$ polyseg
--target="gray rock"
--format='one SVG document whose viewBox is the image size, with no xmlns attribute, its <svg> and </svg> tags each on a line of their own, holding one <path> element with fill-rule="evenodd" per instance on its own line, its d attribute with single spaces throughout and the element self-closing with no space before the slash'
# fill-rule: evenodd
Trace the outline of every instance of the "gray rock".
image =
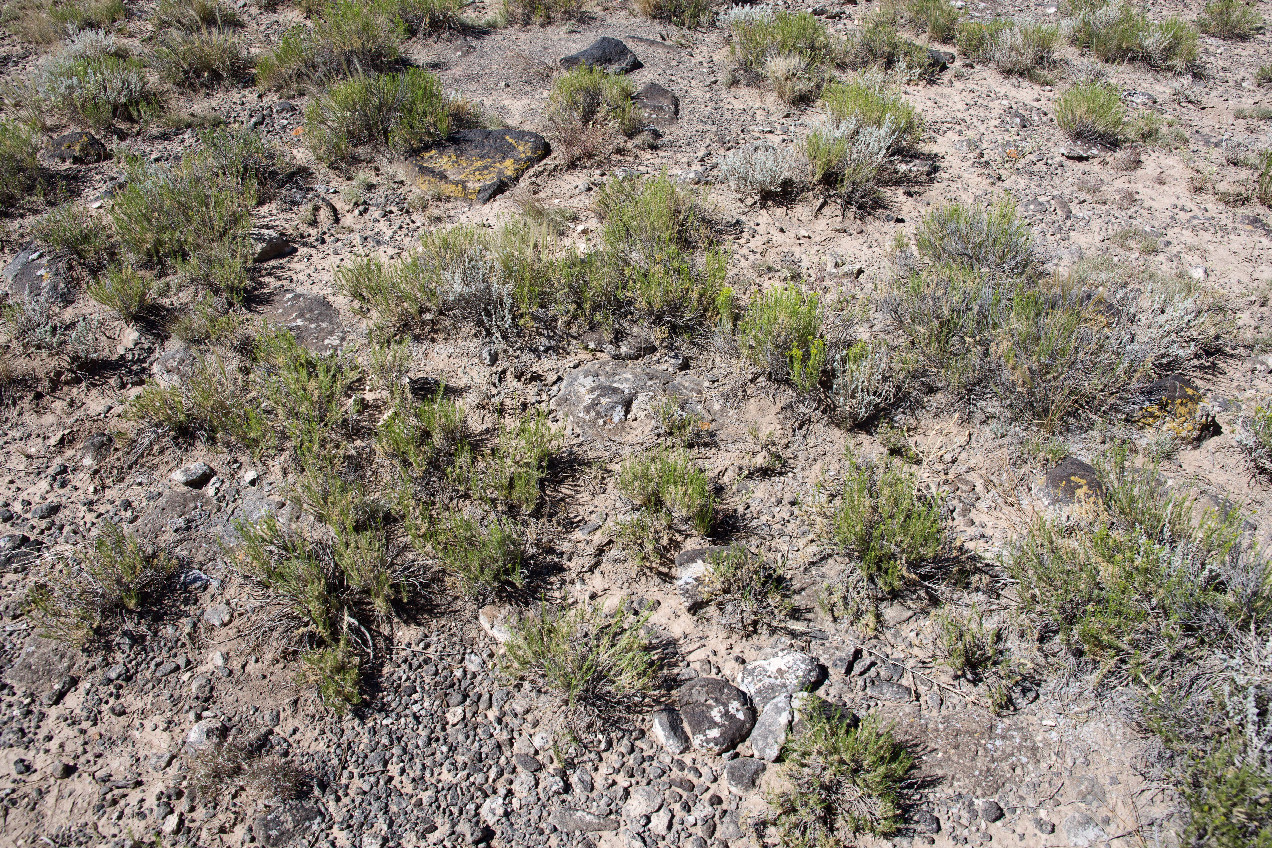
<svg viewBox="0 0 1272 848">
<path fill-rule="evenodd" d="M 229 605 L 223 603 L 211 605 L 204 610 L 203 617 L 204 622 L 211 626 L 219 628 L 227 625 L 232 621 L 233 613 Z"/>
<path fill-rule="evenodd" d="M 343 346 L 346 340 L 346 330 L 335 307 L 323 296 L 304 292 L 286 291 L 274 297 L 263 314 L 264 319 L 273 326 L 290 331 L 302 347 L 318 353 L 327 353 L 337 350 Z"/>
<path fill-rule="evenodd" d="M 193 488 L 201 488 L 209 482 L 216 473 L 206 462 L 197 461 L 186 465 L 172 472 L 169 479 L 178 484 Z"/>
<path fill-rule="evenodd" d="M 587 811 L 565 808 L 553 811 L 548 820 L 560 830 L 569 833 L 586 833 L 610 831 L 618 831 L 619 823 L 616 819 L 600 816 Z"/>
<path fill-rule="evenodd" d="M 606 36 L 598 39 L 585 49 L 564 57 L 560 61 L 561 68 L 568 69 L 581 65 L 593 67 L 615 74 L 629 73 L 643 66 L 637 56 L 621 41 L 615 38 Z"/>
<path fill-rule="evenodd" d="M 679 114 L 680 102 L 677 96 L 673 92 L 657 83 L 646 83 L 633 97 L 636 104 L 643 112 L 647 120 L 657 126 L 664 126 L 676 122 Z"/>
<path fill-rule="evenodd" d="M 675 558 L 676 579 L 675 584 L 677 589 L 691 605 L 701 603 L 701 582 L 706 573 L 712 556 L 729 551 L 728 546 L 712 546 L 705 548 L 698 548 L 681 551 Z"/>
<path fill-rule="evenodd" d="M 868 682 L 866 691 L 870 696 L 880 700 L 896 702 L 906 702 L 913 699 L 913 691 L 905 685 L 885 680 L 873 680 Z"/>
<path fill-rule="evenodd" d="M 311 800 L 297 800 L 277 806 L 255 819 L 252 832 L 257 841 L 267 848 L 276 848 L 293 843 L 310 842 L 322 829 L 324 814 L 320 805 Z"/>
<path fill-rule="evenodd" d="M 1055 831 L 1055 824 L 1049 820 L 1039 817 L 1038 817 L 1033 820 L 1034 827 L 1041 833 L 1045 835 L 1052 835 Z"/>
<path fill-rule="evenodd" d="M 253 262 L 261 263 L 292 254 L 297 250 L 284 235 L 273 229 L 261 228 L 254 228 L 249 233 L 253 256 Z"/>
<path fill-rule="evenodd" d="M 70 301 L 70 293 L 66 286 L 61 267 L 48 252 L 33 243 L 22 250 L 4 268 L 2 274 L 10 294 L 15 297 L 30 299 L 46 299 L 56 303 L 64 303 Z"/>
<path fill-rule="evenodd" d="M 673 709 L 662 709 L 653 714 L 651 724 L 651 732 L 656 741 L 672 754 L 679 754 L 683 752 L 689 747 L 690 741 L 686 734 L 679 714 Z"/>
<path fill-rule="evenodd" d="M 663 807 L 663 798 L 661 790 L 653 786 L 639 786 L 631 788 L 627 801 L 623 804 L 622 815 L 625 820 L 630 821 L 650 815 Z"/>
<path fill-rule="evenodd" d="M 54 779 L 61 780 L 65 779 L 71 776 L 75 770 L 74 766 L 63 761 L 56 761 L 50 769 L 50 773 Z"/>
<path fill-rule="evenodd" d="M 1063 830 L 1066 837 L 1074 848 L 1085 848 L 1107 840 L 1107 835 L 1103 827 L 1088 814 L 1080 811 L 1072 814 L 1065 819 L 1062 825 Z"/>
<path fill-rule="evenodd" d="M 63 134 L 50 141 L 47 150 L 49 156 L 58 161 L 77 165 L 101 163 L 110 157 L 109 151 L 104 143 L 88 132 L 74 131 Z"/>
<path fill-rule="evenodd" d="M 755 712 L 745 692 L 718 678 L 697 678 L 681 686 L 677 694 L 681 716 L 693 746 L 701 750 L 718 754 L 732 749 L 747 737 L 755 722 Z"/>
<path fill-rule="evenodd" d="M 782 694 L 770 700 L 761 712 L 749 738 L 752 750 L 756 757 L 772 763 L 780 756 L 782 748 L 787 738 L 792 719 L 791 699 L 789 695 Z"/>
<path fill-rule="evenodd" d="M 1005 814 L 1004 810 L 996 800 L 989 799 L 982 802 L 979 807 L 979 812 L 982 819 L 988 822 L 993 823 L 997 822 L 1003 818 Z"/>
<path fill-rule="evenodd" d="M 181 668 L 175 661 L 167 660 L 158 667 L 155 672 L 155 676 L 159 678 L 167 677 L 177 672 Z"/>
<path fill-rule="evenodd" d="M 664 808 L 651 815 L 648 827 L 649 831 L 658 836 L 666 836 L 671 831 L 673 818 L 671 810 Z"/>
<path fill-rule="evenodd" d="M 78 680 L 75 676 L 69 675 L 63 675 L 55 687 L 45 696 L 44 701 L 45 705 L 50 706 L 57 706 L 65 697 L 77 685 Z"/>
<path fill-rule="evenodd" d="M 727 782 L 731 790 L 739 794 L 753 790 L 766 767 L 766 763 L 762 760 L 746 757 L 739 757 L 726 763 L 725 774 Z"/>
<path fill-rule="evenodd" d="M 216 719 L 204 719 L 195 723 L 187 734 L 185 742 L 188 747 L 195 751 L 202 751 L 224 742 L 228 734 L 228 730 L 223 723 Z"/>
<path fill-rule="evenodd" d="M 780 695 L 790 695 L 811 689 L 822 678 L 820 666 L 814 658 L 801 652 L 791 651 L 771 658 L 750 663 L 743 670 L 739 678 L 739 687 L 749 694 L 757 709 L 761 710 L 774 698 Z"/>
<path fill-rule="evenodd" d="M 551 403 L 553 409 L 567 415 L 573 423 L 586 428 L 610 428 L 646 414 L 652 402 L 663 395 L 672 395 L 692 401 L 703 396 L 702 383 L 689 375 L 677 374 L 654 368 L 646 368 L 612 360 L 596 360 L 568 372 L 560 384 L 560 390 Z"/>
</svg>

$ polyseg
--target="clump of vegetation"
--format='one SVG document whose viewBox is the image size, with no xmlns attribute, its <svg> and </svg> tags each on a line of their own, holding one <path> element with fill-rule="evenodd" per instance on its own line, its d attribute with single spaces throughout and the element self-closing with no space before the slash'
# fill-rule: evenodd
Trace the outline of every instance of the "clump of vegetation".
<svg viewBox="0 0 1272 848">
<path fill-rule="evenodd" d="M 896 148 L 914 148 L 921 139 L 923 127 L 921 116 L 899 93 L 888 88 L 884 76 L 876 72 L 863 74 L 850 81 L 830 84 L 822 89 L 820 100 L 831 118 L 838 122 L 853 122 L 863 127 L 887 129 L 896 134 Z"/>
<path fill-rule="evenodd" d="M 949 0 L 907 0 L 900 10 L 900 15 L 908 26 L 926 35 L 931 39 L 943 43 L 954 43 L 961 13 Z"/>
<path fill-rule="evenodd" d="M 682 27 L 694 29 L 709 23 L 716 16 L 718 5 L 716 0 L 635 0 L 635 8 L 641 14 L 652 19 L 665 21 Z"/>
<path fill-rule="evenodd" d="M 787 583 L 783 568 L 735 543 L 725 550 L 712 553 L 701 581 L 700 596 L 702 603 L 713 608 L 717 619 L 724 627 L 744 633 L 754 633 L 760 630 L 776 628 L 790 615 L 791 605 L 787 597 Z"/>
<path fill-rule="evenodd" d="M 942 66 L 924 46 L 904 38 L 898 30 L 898 16 L 894 8 L 883 8 L 864 17 L 859 30 L 850 35 L 841 49 L 841 64 L 846 67 L 859 70 L 866 68 L 890 71 L 902 78 L 914 80 L 932 79 Z"/>
<path fill-rule="evenodd" d="M 790 737 L 783 750 L 784 764 L 781 770 L 784 786 L 770 798 L 781 845 L 787 848 L 840 844 L 845 835 L 871 834 L 886 837 L 896 832 L 903 824 L 903 804 L 909 789 L 914 759 L 873 713 L 861 720 L 813 696 L 803 706 L 804 728 Z"/>
<path fill-rule="evenodd" d="M 1061 129 L 1072 138 L 1100 143 L 1113 147 L 1118 146 L 1125 138 L 1126 115 L 1119 90 L 1111 84 L 1097 81 L 1074 84 L 1059 97 L 1056 107 L 1056 120 Z"/>
<path fill-rule="evenodd" d="M 1198 32 L 1193 26 L 1178 18 L 1171 17 L 1159 22 L 1151 21 L 1142 9 L 1128 2 L 1118 5 L 1113 3 L 1089 5 L 1079 9 L 1069 36 L 1074 44 L 1089 51 L 1104 62 L 1139 61 L 1151 67 L 1183 72 L 1195 64 L 1198 56 Z"/>
<path fill-rule="evenodd" d="M 944 658 L 945 663 L 954 675 L 976 683 L 984 671 L 999 662 L 1000 644 L 1000 632 L 998 628 L 986 628 L 981 614 L 974 607 L 967 616 L 961 616 L 942 609 L 934 617 L 937 629 L 937 646 Z"/>
<path fill-rule="evenodd" d="M 525 581 L 524 558 L 524 540 L 511 524 L 493 518 L 484 524 L 463 514 L 446 516 L 443 523 L 432 532 L 429 544 L 439 553 L 443 566 L 461 595 L 479 603 L 487 601 L 501 592 L 522 586 Z"/>
<path fill-rule="evenodd" d="M 656 449 L 623 463 L 618 476 L 618 490 L 642 511 L 683 520 L 701 534 L 709 532 L 715 520 L 715 502 L 711 483 L 705 472 L 696 466 L 684 452 Z"/>
<path fill-rule="evenodd" d="M 174 85 L 189 89 L 210 89 L 244 80 L 250 69 L 250 62 L 237 38 L 226 31 L 209 28 L 188 33 L 173 31 L 162 36 L 152 51 L 150 60 L 162 79 Z"/>
<path fill-rule="evenodd" d="M 109 36 L 103 36 L 99 31 L 89 30 L 79 35 L 58 53 L 43 60 L 33 72 L 29 86 L 30 99 L 34 104 L 69 121 L 100 130 L 117 120 L 136 122 L 156 111 L 159 105 L 159 97 L 149 86 L 142 63 Z"/>
<path fill-rule="evenodd" d="M 777 55 L 796 55 L 811 68 L 819 68 L 835 63 L 836 47 L 824 24 L 807 12 L 774 11 L 758 7 L 735 6 L 726 11 L 721 22 L 731 35 L 731 52 L 740 66 L 753 74 L 762 75 L 768 58 Z"/>
<path fill-rule="evenodd" d="M 738 343 L 743 356 L 754 365 L 765 370 L 772 380 L 789 380 L 805 392 L 817 387 L 826 363 L 827 355 L 826 342 L 822 336 L 823 308 L 818 294 L 805 291 L 796 286 L 782 286 L 762 292 L 753 297 L 746 311 L 737 324 Z"/>
<path fill-rule="evenodd" d="M 888 460 L 877 463 L 861 462 L 849 453 L 836 504 L 828 514 L 828 535 L 834 543 L 853 557 L 871 586 L 889 593 L 897 591 L 911 581 L 928 577 L 947 545 L 942 503 L 938 499 L 922 494 L 912 473 Z"/>
<path fill-rule="evenodd" d="M 800 166 L 793 151 L 788 148 L 778 147 L 768 142 L 761 141 L 751 143 L 721 156 L 718 163 L 721 174 L 731 187 L 743 194 L 756 196 L 762 201 L 793 193 L 800 180 Z"/>
<path fill-rule="evenodd" d="M 556 700 L 567 724 L 593 728 L 603 721 L 620 720 L 642 704 L 652 691 L 659 669 L 658 660 L 643 632 L 647 617 L 636 616 L 626 605 L 621 605 L 610 615 L 597 608 L 585 607 L 557 610 L 544 607 L 538 613 L 524 616 L 513 626 L 502 666 L 508 675 L 527 682 Z"/>
<path fill-rule="evenodd" d="M 1243 0 L 1212 0 L 1205 5 L 1197 21 L 1199 31 L 1214 37 L 1231 40 L 1246 40 L 1263 29 L 1264 23 L 1263 17 L 1254 5 Z"/>
<path fill-rule="evenodd" d="M 597 155 L 612 145 L 615 134 L 631 138 L 641 127 L 641 113 L 633 101 L 634 87 L 626 75 L 614 74 L 586 65 L 580 65 L 557 77 L 548 98 L 551 105 L 548 122 L 555 143 L 569 164 Z"/>
<path fill-rule="evenodd" d="M 125 614 L 135 614 L 154 606 L 175 567 L 176 562 L 162 552 L 145 549 L 136 538 L 127 534 L 116 525 L 107 522 L 102 524 L 95 540 L 68 558 L 55 560 L 33 586 L 28 599 L 34 618 L 47 635 L 82 645 L 101 635 L 105 628 Z"/>
<path fill-rule="evenodd" d="M 1018 216 L 1016 208 L 1008 197 L 986 208 L 980 209 L 956 203 L 940 206 L 925 216 L 915 234 L 915 246 L 921 258 L 938 265 L 954 266 L 969 271 L 1014 276 L 1028 276 L 1035 270 L 1036 262 L 1033 247 L 1033 235 L 1027 223 Z"/>
<path fill-rule="evenodd" d="M 1272 150 L 1260 152 L 1258 161 L 1259 167 L 1255 183 L 1255 195 L 1263 205 L 1272 208 Z"/>
<path fill-rule="evenodd" d="M 451 104 L 435 75 L 422 69 L 409 68 L 401 73 L 354 76 L 350 79 L 333 83 L 311 102 L 306 110 L 305 134 L 307 143 L 321 161 L 332 162 L 347 159 L 355 150 L 363 148 L 404 154 L 426 143 L 444 138 L 451 130 Z"/>
<path fill-rule="evenodd" d="M 889 407 L 899 396 L 902 379 L 911 367 L 897 357 L 886 342 L 876 339 L 863 339 L 841 347 L 828 356 L 830 387 L 826 395 L 833 415 L 846 426 L 855 426 L 874 417 Z"/>
<path fill-rule="evenodd" d="M 1256 85 L 1261 86 L 1272 84 L 1272 64 L 1266 64 L 1259 67 L 1256 71 L 1254 77 Z"/>
<path fill-rule="evenodd" d="M 235 10 L 220 0 L 161 0 L 156 4 L 152 20 L 157 29 L 170 28 L 192 33 L 207 29 L 224 29 L 240 26 L 242 23 Z"/>
<path fill-rule="evenodd" d="M 151 304 L 153 281 L 149 276 L 130 266 L 109 268 L 105 274 L 86 283 L 86 290 L 93 299 L 114 311 L 127 323 L 134 323 L 147 309 Z"/>
<path fill-rule="evenodd" d="M 995 19 L 989 22 L 967 21 L 958 24 L 957 45 L 962 54 L 971 61 L 992 63 L 1002 74 L 1028 76 L 1053 64 L 1060 35 L 1058 28 L 1044 25 L 1022 25 L 1008 19 Z"/>
<path fill-rule="evenodd" d="M 570 20 L 578 18 L 582 12 L 584 4 L 583 0 L 503 0 L 502 10 L 504 19 L 511 24 L 523 26 L 534 24 L 545 26 L 560 20 Z"/>
<path fill-rule="evenodd" d="M 268 88 L 288 90 L 319 86 L 337 79 L 358 74 L 371 74 L 388 71 L 400 55 L 400 47 L 409 35 L 408 23 L 402 14 L 409 4 L 385 3 L 361 3 L 354 0 L 333 0 L 317 15 L 312 27 L 298 26 L 286 31 L 275 48 L 257 57 L 257 83 Z"/>
<path fill-rule="evenodd" d="M 1237 435 L 1238 442 L 1250 457 L 1256 468 L 1265 475 L 1272 476 L 1272 399 L 1256 406 L 1244 427 Z"/>
<path fill-rule="evenodd" d="M 39 173 L 34 136 L 28 128 L 20 124 L 6 120 L 0 122 L 0 210 L 9 210 L 27 197 L 38 185 Z"/>
<path fill-rule="evenodd" d="M 126 10 L 122 0 L 63 0 L 59 3 L 48 0 L 19 0 L 6 5 L 0 18 L 7 30 L 25 41 L 41 44 L 51 44 L 79 31 L 104 29 L 125 18 Z"/>
</svg>

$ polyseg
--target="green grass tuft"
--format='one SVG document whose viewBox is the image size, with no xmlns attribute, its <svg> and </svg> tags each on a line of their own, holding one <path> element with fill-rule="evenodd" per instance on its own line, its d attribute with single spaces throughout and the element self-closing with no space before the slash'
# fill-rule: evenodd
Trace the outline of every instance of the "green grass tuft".
<svg viewBox="0 0 1272 848">
<path fill-rule="evenodd" d="M 445 138 L 452 128 L 451 105 L 435 75 L 422 69 L 410 68 L 401 73 L 356 76 L 332 84 L 310 103 L 306 111 L 305 138 L 318 160 L 330 163 L 346 160 L 357 150 L 366 149 L 403 155 L 427 143 Z"/>
<path fill-rule="evenodd" d="M 1113 147 L 1119 146 L 1125 138 L 1126 115 L 1119 90 L 1111 84 L 1094 81 L 1074 84 L 1058 98 L 1056 106 L 1056 121 L 1060 128 L 1070 137 L 1081 140 L 1097 142 Z"/>
</svg>

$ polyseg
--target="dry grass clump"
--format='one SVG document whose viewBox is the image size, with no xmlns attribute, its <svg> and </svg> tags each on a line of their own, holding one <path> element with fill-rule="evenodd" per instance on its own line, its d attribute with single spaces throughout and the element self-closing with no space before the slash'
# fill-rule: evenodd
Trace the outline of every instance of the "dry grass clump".
<svg viewBox="0 0 1272 848">
<path fill-rule="evenodd" d="M 613 149 L 616 138 L 634 136 L 641 127 L 641 113 L 633 101 L 634 87 L 628 76 L 609 73 L 586 65 L 579 65 L 556 78 L 549 95 L 550 109 L 547 119 L 549 133 L 556 148 L 570 165 L 600 155 Z"/>
<path fill-rule="evenodd" d="M 1256 6 L 1243 0 L 1213 0 L 1207 3 L 1197 21 L 1199 29 L 1205 34 L 1228 40 L 1248 40 L 1264 28 L 1264 19 Z"/>
<path fill-rule="evenodd" d="M 305 129 L 306 142 L 319 160 L 330 163 L 348 159 L 356 150 L 366 149 L 404 154 L 426 143 L 444 138 L 451 131 L 453 106 L 435 75 L 420 68 L 409 68 L 400 73 L 357 76 L 331 84 L 307 106 Z"/>
<path fill-rule="evenodd" d="M 738 544 L 710 555 L 700 588 L 700 602 L 713 609 L 717 621 L 726 628 L 746 634 L 780 627 L 790 614 L 791 604 L 787 597 L 787 581 L 782 567 Z"/>
<path fill-rule="evenodd" d="M 1055 61 L 1055 51 L 1060 39 L 1059 29 L 1053 26 L 1039 25 L 1023 25 L 1008 19 L 995 19 L 988 22 L 965 21 L 959 24 L 957 34 L 957 45 L 961 53 L 970 60 L 992 64 L 1001 72 L 1008 75 L 1029 76 L 1052 65 Z"/>
<path fill-rule="evenodd" d="M 39 168 L 34 134 L 27 126 L 11 121 L 0 121 L 0 210 L 9 211 L 37 188 L 39 181 Z"/>
<path fill-rule="evenodd" d="M 242 22 L 236 11 L 221 0 L 159 0 L 155 7 L 151 20 L 157 30 L 167 28 L 180 30 L 189 33 L 197 32 L 207 29 L 223 29 L 240 26 Z"/>
<path fill-rule="evenodd" d="M 170 31 L 161 36 L 151 53 L 150 62 L 166 82 L 186 89 L 211 89 L 226 84 L 238 83 L 247 79 L 251 64 L 238 39 L 230 33 L 221 29 L 207 28 L 192 32 Z"/>
<path fill-rule="evenodd" d="M 1198 32 L 1191 24 L 1173 16 L 1159 22 L 1150 20 L 1144 10 L 1128 2 L 1102 4 L 1098 3 L 1080 4 L 1070 32 L 1070 40 L 1076 45 L 1089 51 L 1104 62 L 1139 61 L 1151 67 L 1183 72 L 1195 65 L 1198 55 Z"/>
<path fill-rule="evenodd" d="M 686 28 L 695 29 L 709 23 L 715 18 L 719 4 L 716 0 L 635 0 L 634 5 L 639 13 L 652 19 L 665 21 Z"/>
<path fill-rule="evenodd" d="M 0 20 L 6 29 L 20 39 L 39 44 L 51 44 L 83 30 L 108 28 L 125 17 L 126 9 L 122 0 L 16 0 L 5 4 L 0 13 Z"/>
<path fill-rule="evenodd" d="M 572 20 L 580 17 L 584 7 L 584 0 L 503 0 L 502 11 L 504 20 L 510 24 L 524 26 L 535 24 L 545 26 L 561 20 Z"/>
<path fill-rule="evenodd" d="M 112 37 L 97 30 L 86 30 L 73 38 L 58 52 L 42 60 L 33 71 L 27 85 L 29 103 L 73 123 L 97 129 L 107 127 L 117 120 L 136 122 L 158 111 L 160 96 L 149 86 L 143 65 Z"/>
</svg>

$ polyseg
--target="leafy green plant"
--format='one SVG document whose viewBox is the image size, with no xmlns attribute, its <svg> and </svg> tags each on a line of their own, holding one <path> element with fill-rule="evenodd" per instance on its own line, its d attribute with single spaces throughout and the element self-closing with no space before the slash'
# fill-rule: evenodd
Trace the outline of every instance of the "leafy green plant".
<svg viewBox="0 0 1272 848">
<path fill-rule="evenodd" d="M 1171 17 L 1159 22 L 1151 21 L 1142 9 L 1128 2 L 1117 5 L 1112 3 L 1087 5 L 1078 11 L 1070 31 L 1070 39 L 1076 45 L 1089 51 L 1104 62 L 1139 61 L 1151 67 L 1183 72 L 1196 63 L 1198 53 L 1198 34 L 1195 28 L 1180 19 Z"/>
<path fill-rule="evenodd" d="M 250 62 L 237 38 L 230 33 L 217 29 L 203 29 L 188 33 L 173 31 L 161 36 L 151 53 L 150 62 L 166 82 L 186 89 L 212 89 L 224 84 L 232 84 L 244 80 L 250 68 Z"/>
<path fill-rule="evenodd" d="M 866 833 L 886 837 L 896 832 L 903 824 L 903 806 L 914 765 L 913 757 L 895 738 L 890 728 L 884 727 L 878 715 L 873 713 L 860 720 L 813 696 L 801 709 L 806 721 L 802 730 L 790 736 L 783 750 L 784 762 L 780 772 L 783 784 L 769 799 L 774 809 L 774 820 L 782 848 L 807 848 L 843 844 L 844 837 Z"/>
<path fill-rule="evenodd" d="M 989 207 L 977 208 L 958 203 L 952 203 L 937 208 L 924 217 L 915 234 L 915 246 L 921 257 L 934 264 L 956 266 L 964 269 L 1025 277 L 1033 271 L 1036 261 L 1033 248 L 1033 235 L 1027 223 L 1019 217 L 1014 202 L 1005 197 Z"/>
<path fill-rule="evenodd" d="M 1237 435 L 1238 442 L 1251 458 L 1256 468 L 1263 474 L 1272 476 L 1272 399 L 1256 406 L 1245 426 Z"/>
<path fill-rule="evenodd" d="M 1240 0 L 1210 0 L 1204 7 L 1202 14 L 1198 17 L 1197 24 L 1201 32 L 1214 37 L 1231 40 L 1246 40 L 1264 28 L 1264 18 L 1253 4 Z"/>
<path fill-rule="evenodd" d="M 833 542 L 857 561 L 863 574 L 874 586 L 887 592 L 898 591 L 909 581 L 926 573 L 938 560 L 947 543 L 941 500 L 920 493 L 917 480 L 912 473 L 886 459 L 879 463 L 863 463 L 848 454 L 837 505 L 829 513 L 828 534 Z"/>
<path fill-rule="evenodd" d="M 618 490 L 643 511 L 669 513 L 688 522 L 700 533 L 704 534 L 710 531 L 715 519 L 715 502 L 710 481 L 706 474 L 694 464 L 684 452 L 656 449 L 622 463 L 618 478 Z"/>
<path fill-rule="evenodd" d="M 885 7 L 864 16 L 859 29 L 848 37 L 841 49 L 840 63 L 847 67 L 859 70 L 869 68 L 892 71 L 907 79 L 931 79 L 942 66 L 935 61 L 927 48 L 903 37 L 898 30 L 898 15 L 894 9 Z"/>
<path fill-rule="evenodd" d="M 23 125 L 6 120 L 0 122 L 0 210 L 9 210 L 27 197 L 38 186 L 39 176 L 35 142 L 32 132 Z"/>
<path fill-rule="evenodd" d="M 718 621 L 727 628 L 744 633 L 753 633 L 763 629 L 777 628 L 788 616 L 792 607 L 787 597 L 787 583 L 783 568 L 735 543 L 723 551 L 714 552 L 708 559 L 707 568 L 701 582 L 700 596 L 703 603 L 714 609 Z"/>
<path fill-rule="evenodd" d="M 1074 84 L 1061 95 L 1056 104 L 1056 121 L 1060 128 L 1072 138 L 1088 141 L 1093 141 L 1116 147 L 1124 140 L 1126 117 L 1120 93 L 1116 87 L 1105 82 L 1094 81 Z"/>
<path fill-rule="evenodd" d="M 824 309 L 818 296 L 793 286 L 783 286 L 762 292 L 755 296 L 737 325 L 739 347 L 744 357 L 754 365 L 766 370 L 772 380 L 789 380 L 804 392 L 816 388 L 826 365 L 826 343 L 822 331 Z"/>
<path fill-rule="evenodd" d="M 523 562 L 524 540 L 511 525 L 493 518 L 484 524 L 460 513 L 445 517 L 431 535 L 430 545 L 439 555 L 442 565 L 462 595 L 481 603 L 510 588 L 519 588 L 526 582 Z"/>
<path fill-rule="evenodd" d="M 72 258 L 91 272 L 101 271 L 109 264 L 116 248 L 110 228 L 100 217 L 81 204 L 72 202 L 56 207 L 37 220 L 32 227 L 32 238 L 64 256 Z"/>
<path fill-rule="evenodd" d="M 321 161 L 334 162 L 348 159 L 357 148 L 404 154 L 425 143 L 443 138 L 451 131 L 451 105 L 435 75 L 422 69 L 409 68 L 401 73 L 356 76 L 331 85 L 306 108 L 305 132 L 307 143 Z"/>
<path fill-rule="evenodd" d="M 105 627 L 125 613 L 137 613 L 156 602 L 177 563 L 164 553 L 144 549 L 136 538 L 126 533 L 115 524 L 103 522 L 93 543 L 81 548 L 70 557 L 55 560 L 44 574 L 40 575 L 29 594 L 28 601 L 36 622 L 50 636 L 83 645 L 99 636 Z"/>
<path fill-rule="evenodd" d="M 1272 208 L 1272 149 L 1259 153 L 1259 171 L 1255 183 L 1255 193 L 1258 200 L 1266 206 Z"/>
<path fill-rule="evenodd" d="M 830 116 L 837 122 L 854 122 L 860 126 L 881 129 L 890 128 L 896 135 L 895 149 L 911 148 L 919 144 L 923 129 L 922 119 L 916 110 L 897 92 L 889 89 L 882 74 L 866 73 L 846 82 L 832 83 L 823 88 L 820 99 Z"/>
<path fill-rule="evenodd" d="M 86 284 L 86 290 L 93 299 L 116 312 L 125 322 L 132 323 L 143 314 L 151 303 L 153 282 L 150 277 L 130 265 L 109 269 L 105 275 L 94 279 Z"/>
<path fill-rule="evenodd" d="M 544 693 L 555 697 L 568 722 L 591 726 L 601 721 L 619 720 L 641 704 L 652 691 L 660 665 L 643 632 L 647 616 L 637 616 L 625 604 L 608 614 L 597 608 L 550 609 L 546 606 L 520 619 L 513 625 L 511 638 L 506 642 L 502 667 L 509 676 L 526 681 Z"/>
<path fill-rule="evenodd" d="M 569 133 L 585 133 L 592 127 L 608 126 L 629 137 L 639 130 L 641 115 L 633 100 L 634 86 L 626 75 L 615 74 L 587 65 L 578 65 L 555 79 L 549 97 L 552 108 L 549 118 L 559 138 Z M 566 138 L 565 143 L 570 146 L 571 141 Z"/>
<path fill-rule="evenodd" d="M 443 390 L 440 386 L 435 396 L 420 403 L 408 397 L 398 397 L 392 408 L 377 426 L 377 442 L 383 452 L 396 458 L 416 474 L 446 466 L 466 445 L 467 427 L 463 410 L 454 402 L 444 397 Z"/>
<path fill-rule="evenodd" d="M 548 420 L 546 414 L 541 411 L 533 411 L 522 417 L 513 425 L 503 430 L 497 443 L 476 470 L 473 481 L 474 491 L 490 500 L 520 509 L 524 514 L 533 511 L 541 498 L 541 486 L 550 461 L 559 449 L 562 435 Z"/>
<path fill-rule="evenodd" d="M 837 48 L 823 23 L 807 12 L 774 11 L 755 7 L 734 6 L 722 18 L 722 25 L 729 31 L 732 55 L 742 68 L 754 74 L 763 74 L 765 64 L 772 55 L 793 55 L 799 57 L 810 68 L 819 68 L 835 63 Z"/>
</svg>

